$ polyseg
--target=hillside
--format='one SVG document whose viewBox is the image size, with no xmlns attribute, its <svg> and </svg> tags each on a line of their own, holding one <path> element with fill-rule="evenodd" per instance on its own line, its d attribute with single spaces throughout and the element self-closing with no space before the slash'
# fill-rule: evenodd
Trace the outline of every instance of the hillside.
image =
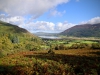
<svg viewBox="0 0 100 75">
<path fill-rule="evenodd" d="M 100 23 L 96 24 L 87 24 L 81 25 L 77 25 L 68 29 L 63 32 L 60 33 L 60 35 L 74 36 L 77 37 L 100 37 Z"/>
<path fill-rule="evenodd" d="M 13 34 L 15 34 L 20 35 L 25 34 L 33 36 L 33 34 L 29 33 L 26 29 L 18 27 L 19 26 L 14 25 L 4 22 L 0 21 L 0 34 L 10 34 L 8 33 Z"/>
<path fill-rule="evenodd" d="M 40 48 L 41 40 L 41 39 L 29 32 L 25 29 L 18 27 L 18 26 L 7 23 L 0 21 L 0 57 L 3 55 L 8 55 L 6 54 L 18 51 L 27 50 L 36 50 Z"/>
</svg>

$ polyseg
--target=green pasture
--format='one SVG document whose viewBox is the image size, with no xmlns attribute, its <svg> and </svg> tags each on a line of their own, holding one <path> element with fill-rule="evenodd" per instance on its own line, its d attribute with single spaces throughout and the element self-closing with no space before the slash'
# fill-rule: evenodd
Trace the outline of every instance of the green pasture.
<svg viewBox="0 0 100 75">
<path fill-rule="evenodd" d="M 52 41 L 48 41 L 49 45 L 61 45 L 62 44 L 66 46 L 72 46 L 74 44 L 79 44 L 84 43 L 88 44 L 97 43 L 96 41 L 88 40 L 50 40 Z M 47 44 L 43 47 L 48 47 L 46 46 Z"/>
</svg>

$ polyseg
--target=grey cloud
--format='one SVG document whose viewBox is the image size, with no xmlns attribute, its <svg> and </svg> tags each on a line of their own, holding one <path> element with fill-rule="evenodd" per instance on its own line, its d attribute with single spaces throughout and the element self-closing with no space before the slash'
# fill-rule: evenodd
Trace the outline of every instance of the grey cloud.
<svg viewBox="0 0 100 75">
<path fill-rule="evenodd" d="M 0 11 L 1 11 L 14 16 L 20 16 L 29 14 L 33 15 L 33 18 L 37 18 L 38 17 L 48 10 L 52 8 L 57 6 L 59 4 L 65 3 L 69 1 L 70 0 L 0 0 Z"/>
</svg>

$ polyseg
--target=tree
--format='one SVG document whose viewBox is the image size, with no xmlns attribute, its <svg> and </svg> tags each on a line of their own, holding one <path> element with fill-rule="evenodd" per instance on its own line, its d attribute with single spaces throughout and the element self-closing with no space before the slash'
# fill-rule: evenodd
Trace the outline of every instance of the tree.
<svg viewBox="0 0 100 75">
<path fill-rule="evenodd" d="M 55 51 L 54 53 L 53 48 L 51 44 L 50 46 L 50 50 L 49 48 L 48 54 L 55 54 Z"/>
<path fill-rule="evenodd" d="M 13 36 L 12 41 L 12 43 L 19 43 L 19 38 L 17 36 Z"/>
<path fill-rule="evenodd" d="M 11 41 L 13 43 L 19 43 L 19 39 L 17 35 L 11 34 L 9 34 L 8 37 Z"/>
<path fill-rule="evenodd" d="M 9 39 L 7 38 L 9 37 L 4 36 L 1 38 L 2 42 L 1 45 L 2 43 L 2 49 L 5 50 L 9 50 L 13 49 L 13 45 Z"/>
</svg>

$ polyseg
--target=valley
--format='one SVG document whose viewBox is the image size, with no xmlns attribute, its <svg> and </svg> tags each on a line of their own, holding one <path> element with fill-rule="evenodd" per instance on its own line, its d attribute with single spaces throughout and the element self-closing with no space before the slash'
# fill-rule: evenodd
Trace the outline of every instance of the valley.
<svg viewBox="0 0 100 75">
<path fill-rule="evenodd" d="M 100 37 L 79 37 L 62 35 L 58 35 L 58 33 L 55 37 L 55 34 L 51 35 L 51 33 L 49 36 L 49 34 L 44 37 L 40 37 L 33 34 L 24 29 L 14 25 L 3 22 L 0 22 L 0 44 L 0 75 L 92 75 L 99 75 L 100 73 L 100 51 Z"/>
</svg>

